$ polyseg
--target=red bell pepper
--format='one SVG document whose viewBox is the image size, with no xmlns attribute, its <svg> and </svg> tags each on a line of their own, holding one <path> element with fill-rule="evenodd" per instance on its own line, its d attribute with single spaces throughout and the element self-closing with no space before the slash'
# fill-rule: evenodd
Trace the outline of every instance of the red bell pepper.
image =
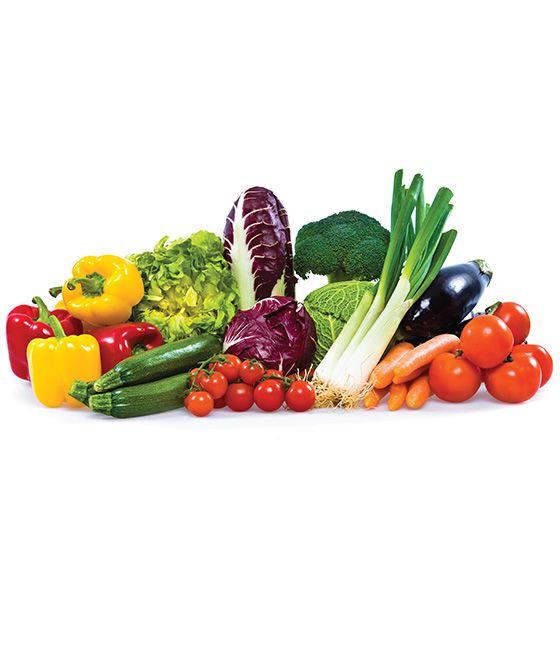
<svg viewBox="0 0 560 669">
<path fill-rule="evenodd" d="M 88 334 L 92 335 L 98 341 L 100 348 L 101 361 L 103 374 L 110 370 L 120 361 L 138 353 L 143 350 L 147 350 L 164 344 L 162 335 L 158 328 L 148 323 L 134 322 L 126 322 L 121 324 L 98 327 L 89 330 Z"/>
<path fill-rule="evenodd" d="M 44 301 L 35 296 L 32 301 L 37 306 L 20 305 L 11 310 L 8 315 L 6 325 L 6 334 L 9 357 L 12 370 L 16 376 L 25 380 L 29 380 L 29 374 L 27 358 L 27 348 L 30 341 L 37 338 L 46 339 L 54 336 L 53 329 L 48 323 L 49 314 L 55 316 L 61 324 L 63 330 L 66 335 L 81 335 L 83 331 L 83 326 L 80 320 L 72 316 L 65 309 L 55 309 L 49 313 Z"/>
</svg>

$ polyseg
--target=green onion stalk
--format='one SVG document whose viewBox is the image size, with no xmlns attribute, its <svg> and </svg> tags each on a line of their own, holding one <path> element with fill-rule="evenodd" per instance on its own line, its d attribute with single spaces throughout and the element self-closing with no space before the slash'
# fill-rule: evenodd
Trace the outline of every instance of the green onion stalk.
<svg viewBox="0 0 560 669">
<path fill-rule="evenodd" d="M 313 378 L 317 395 L 317 406 L 354 406 L 367 386 L 369 376 L 393 339 L 404 316 L 412 305 L 432 283 L 446 259 L 456 238 L 456 230 L 442 231 L 453 207 L 450 203 L 453 193 L 445 186 L 439 189 L 431 205 L 424 202 L 423 177 L 419 174 L 415 175 L 408 189 L 403 184 L 403 170 L 395 173 L 391 211 L 391 239 L 375 296 L 368 291 L 315 371 Z"/>
</svg>

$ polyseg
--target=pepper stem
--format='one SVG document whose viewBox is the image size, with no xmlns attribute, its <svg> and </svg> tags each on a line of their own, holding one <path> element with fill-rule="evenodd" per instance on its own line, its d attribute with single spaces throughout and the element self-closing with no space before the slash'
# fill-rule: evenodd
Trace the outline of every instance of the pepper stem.
<svg viewBox="0 0 560 669">
<path fill-rule="evenodd" d="M 51 327 L 53 331 L 53 334 L 57 340 L 63 339 L 66 335 L 58 318 L 49 312 L 45 304 L 42 299 L 38 297 L 35 297 L 31 300 L 39 307 L 39 319 Z"/>
<path fill-rule="evenodd" d="M 38 308 L 39 312 L 38 317 L 34 319 L 33 318 L 34 322 L 39 322 L 48 323 L 48 319 L 50 314 L 46 305 L 43 300 L 39 297 L 33 297 L 32 301 Z"/>
<path fill-rule="evenodd" d="M 84 277 L 74 277 L 66 282 L 66 287 L 70 290 L 75 290 L 77 283 L 81 285 L 83 295 L 90 298 L 97 297 L 103 294 L 103 290 L 106 278 L 97 272 L 92 272 L 94 273 L 88 274 Z"/>
</svg>

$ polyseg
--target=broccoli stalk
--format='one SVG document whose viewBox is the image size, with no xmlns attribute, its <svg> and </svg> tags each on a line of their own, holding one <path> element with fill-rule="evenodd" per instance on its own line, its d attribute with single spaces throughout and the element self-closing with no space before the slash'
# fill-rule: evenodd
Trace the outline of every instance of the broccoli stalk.
<svg viewBox="0 0 560 669">
<path fill-rule="evenodd" d="M 294 246 L 294 272 L 304 280 L 311 274 L 325 276 L 330 283 L 352 280 L 365 281 L 373 281 L 380 277 L 390 240 L 390 232 L 375 219 L 365 214 L 355 211 L 344 211 L 314 222 L 307 223 L 298 232 Z"/>
</svg>

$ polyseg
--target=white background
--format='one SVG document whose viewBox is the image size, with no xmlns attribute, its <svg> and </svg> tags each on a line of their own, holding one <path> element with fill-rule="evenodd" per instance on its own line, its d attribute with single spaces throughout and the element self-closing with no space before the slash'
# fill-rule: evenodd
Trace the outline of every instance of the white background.
<svg viewBox="0 0 560 669">
<path fill-rule="evenodd" d="M 2 344 L 0 483 L 0 664 L 4 669 L 221 668 L 557 668 L 560 664 L 558 378 L 554 378 L 530 403 L 514 406 L 495 403 L 483 390 L 470 402 L 455 407 L 432 399 L 421 411 L 290 414 L 216 412 L 199 420 L 182 411 L 123 421 L 67 408 L 45 409 L 12 373 Z M 521 302 L 533 318 L 532 342 L 544 345 L 558 360 L 559 107 L 557 97 L 559 50 L 552 2 L 305 2 L 263 3 L 113 2 L 3 2 L 0 20 L 0 207 L 3 269 L 2 314 L 40 294 L 53 307 L 47 288 L 65 281 L 75 261 L 85 255 L 147 251 L 165 234 L 173 239 L 203 228 L 220 234 L 231 205 L 243 189 L 259 184 L 272 189 L 287 208 L 294 234 L 302 224 L 344 209 L 360 209 L 388 224 L 393 173 L 424 174 L 428 200 L 443 184 L 453 190 L 455 209 L 448 223 L 460 231 L 449 262 L 486 258 L 495 274 L 481 307 L 499 299 Z M 300 299 L 315 284 L 298 284 Z"/>
</svg>

